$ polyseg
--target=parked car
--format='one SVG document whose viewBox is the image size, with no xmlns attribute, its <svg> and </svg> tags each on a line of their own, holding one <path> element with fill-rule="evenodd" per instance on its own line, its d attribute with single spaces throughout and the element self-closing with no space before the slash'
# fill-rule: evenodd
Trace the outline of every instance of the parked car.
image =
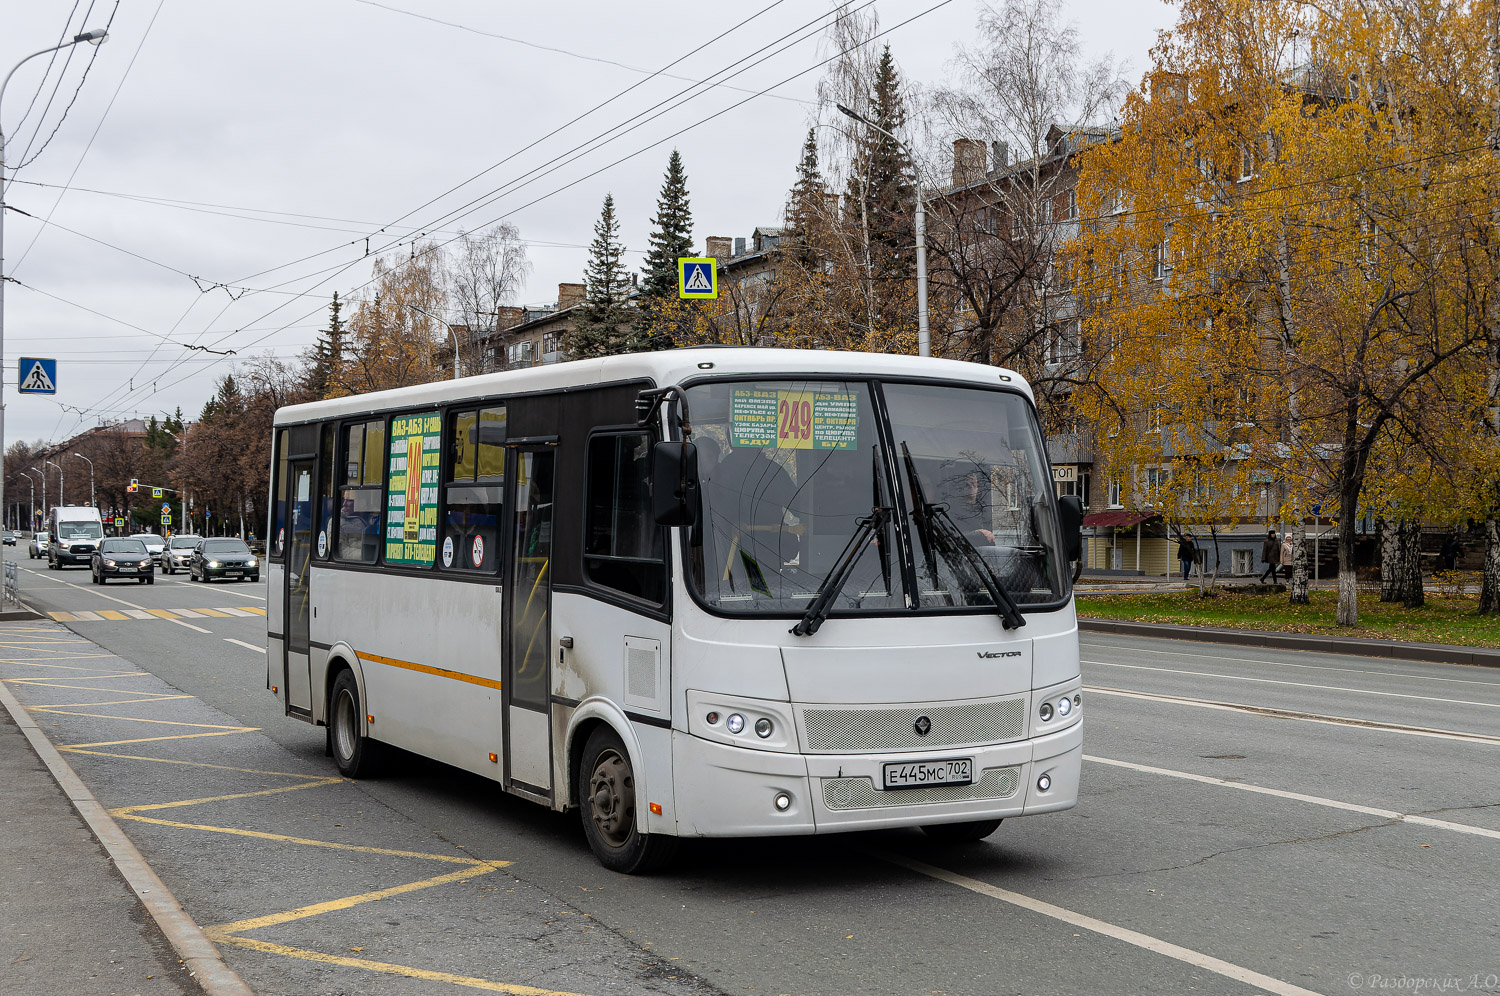
<svg viewBox="0 0 1500 996">
<path fill-rule="evenodd" d="M 144 543 L 133 537 L 103 539 L 91 558 L 92 581 L 96 584 L 103 584 L 113 578 L 121 578 L 147 584 L 154 584 L 153 558 Z"/>
<path fill-rule="evenodd" d="M 45 530 L 36 530 L 28 547 L 28 554 L 30 559 L 46 558 L 49 542 L 49 537 Z"/>
<path fill-rule="evenodd" d="M 203 539 L 193 551 L 190 569 L 190 577 L 207 582 L 219 578 L 259 580 L 259 560 L 242 540 L 235 538 Z"/>
<path fill-rule="evenodd" d="M 17 542 L 17 536 L 14 530 L 4 530 L 3 535 L 3 541 L 4 545 L 16 546 Z"/>
<path fill-rule="evenodd" d="M 170 538 L 162 558 L 162 569 L 165 574 L 174 574 L 179 570 L 188 570 L 190 565 L 195 547 L 202 541 L 202 537 L 194 534 L 177 534 Z"/>
<path fill-rule="evenodd" d="M 167 546 L 165 538 L 157 534 L 150 533 L 133 534 L 131 538 L 140 540 L 152 555 L 153 561 L 160 566 Z"/>
</svg>

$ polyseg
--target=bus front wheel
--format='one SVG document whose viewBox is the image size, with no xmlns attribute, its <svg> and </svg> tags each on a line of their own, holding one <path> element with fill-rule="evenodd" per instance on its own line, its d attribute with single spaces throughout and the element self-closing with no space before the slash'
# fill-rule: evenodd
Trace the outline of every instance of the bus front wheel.
<svg viewBox="0 0 1500 996">
<path fill-rule="evenodd" d="M 951 844 L 976 842 L 988 837 L 998 829 L 1002 819 L 985 820 L 928 825 L 921 826 L 924 833 L 935 842 Z"/>
<path fill-rule="evenodd" d="M 353 671 L 346 669 L 338 674 L 333 685 L 330 703 L 328 735 L 332 754 L 342 775 L 351 778 L 367 777 L 375 773 L 378 763 L 379 745 L 360 732 L 361 707 L 358 687 Z"/>
<path fill-rule="evenodd" d="M 619 736 L 611 729 L 601 726 L 591 734 L 584 749 L 577 789 L 577 800 L 586 837 L 596 857 L 608 869 L 629 874 L 645 873 L 665 866 L 675 854 L 679 840 L 675 837 L 643 833 L 637 826 L 635 779 L 629 755 Z"/>
</svg>

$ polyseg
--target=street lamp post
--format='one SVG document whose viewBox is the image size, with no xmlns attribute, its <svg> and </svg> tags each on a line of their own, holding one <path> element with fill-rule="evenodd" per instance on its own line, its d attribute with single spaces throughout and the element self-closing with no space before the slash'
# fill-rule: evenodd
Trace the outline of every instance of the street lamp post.
<svg viewBox="0 0 1500 996">
<path fill-rule="evenodd" d="M 34 467 L 29 470 L 40 475 L 42 484 L 42 511 L 44 518 L 47 513 L 46 484 L 46 473 L 42 470 Z M 35 522 L 32 527 L 35 528 Z"/>
<path fill-rule="evenodd" d="M 453 379 L 460 379 L 459 343 L 456 333 L 451 325 L 442 319 L 427 312 L 416 305 L 408 304 L 408 308 L 437 322 L 447 329 L 453 340 L 454 350 L 454 368 Z"/>
<path fill-rule="evenodd" d="M 3 347 L 4 343 L 4 298 L 5 288 L 3 226 L 5 211 L 4 190 L 5 139 L 3 131 L 3 122 L 0 122 L 0 380 L 4 375 Z M 72 39 L 28 55 L 13 66 L 0 83 L 0 107 L 3 107 L 3 98 L 5 90 L 14 73 L 24 64 L 34 58 L 84 42 L 99 46 L 108 36 L 106 30 L 94 29 L 76 35 Z M 4 453 L 4 412 L 3 395 L 0 395 L 0 453 Z M 4 477 L 0 474 L 0 508 L 4 507 Z"/>
<path fill-rule="evenodd" d="M 917 275 L 918 317 L 919 322 L 918 337 L 918 352 L 921 357 L 931 356 L 928 305 L 926 261 L 925 214 L 921 189 L 920 176 L 918 176 L 916 186 L 916 207 L 914 220 Z M 851 109 L 841 104 L 836 104 L 837 110 L 844 115 L 865 125 L 894 141 L 904 149 L 912 160 L 915 169 L 916 157 L 908 145 L 898 137 Z"/>
<path fill-rule="evenodd" d="M 28 522 L 28 528 L 34 529 L 35 523 L 35 482 L 24 469 L 21 473 L 27 481 L 30 487 L 30 499 L 28 507 L 29 511 Z"/>
<path fill-rule="evenodd" d="M 58 492 L 59 506 L 65 505 L 65 480 L 63 467 L 59 464 L 49 460 L 45 460 L 43 466 L 52 466 L 59 470 L 59 483 Z"/>
<path fill-rule="evenodd" d="M 89 464 L 90 470 L 90 505 L 95 505 L 94 470 L 92 462 L 89 458 L 85 457 L 81 454 L 74 452 L 73 456 L 77 458 L 82 459 Z"/>
</svg>

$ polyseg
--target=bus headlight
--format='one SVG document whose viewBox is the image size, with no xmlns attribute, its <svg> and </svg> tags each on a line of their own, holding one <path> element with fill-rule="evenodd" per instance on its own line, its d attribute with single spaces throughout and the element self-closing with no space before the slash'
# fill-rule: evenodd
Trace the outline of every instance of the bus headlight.
<svg viewBox="0 0 1500 996">
<path fill-rule="evenodd" d="M 756 721 L 754 728 L 757 735 L 763 739 L 770 737 L 773 731 L 773 722 L 768 718 L 761 718 Z"/>
<path fill-rule="evenodd" d="M 1049 703 L 1044 702 L 1039 709 L 1039 716 L 1042 722 L 1048 722 L 1053 718 L 1054 712 L 1053 706 Z"/>
<path fill-rule="evenodd" d="M 745 720 L 744 716 L 738 713 L 733 713 L 728 716 L 725 722 L 726 728 L 731 734 L 740 734 L 745 729 Z"/>
<path fill-rule="evenodd" d="M 1059 717 L 1066 717 L 1071 713 L 1073 705 L 1072 701 L 1069 697 L 1063 696 L 1058 702 L 1056 708 Z"/>
</svg>

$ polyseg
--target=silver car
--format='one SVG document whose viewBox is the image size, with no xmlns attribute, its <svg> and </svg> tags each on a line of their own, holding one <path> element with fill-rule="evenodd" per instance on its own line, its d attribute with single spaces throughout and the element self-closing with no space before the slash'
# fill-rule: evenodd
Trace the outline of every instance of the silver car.
<svg viewBox="0 0 1500 996">
<path fill-rule="evenodd" d="M 169 539 L 161 560 L 163 574 L 174 574 L 179 571 L 189 571 L 194 549 L 203 538 L 197 534 L 176 534 Z"/>
<path fill-rule="evenodd" d="M 163 563 L 163 557 L 167 548 L 167 542 L 165 538 L 155 533 L 138 533 L 129 537 L 142 541 L 151 555 L 154 563 L 160 567 Z"/>
</svg>

